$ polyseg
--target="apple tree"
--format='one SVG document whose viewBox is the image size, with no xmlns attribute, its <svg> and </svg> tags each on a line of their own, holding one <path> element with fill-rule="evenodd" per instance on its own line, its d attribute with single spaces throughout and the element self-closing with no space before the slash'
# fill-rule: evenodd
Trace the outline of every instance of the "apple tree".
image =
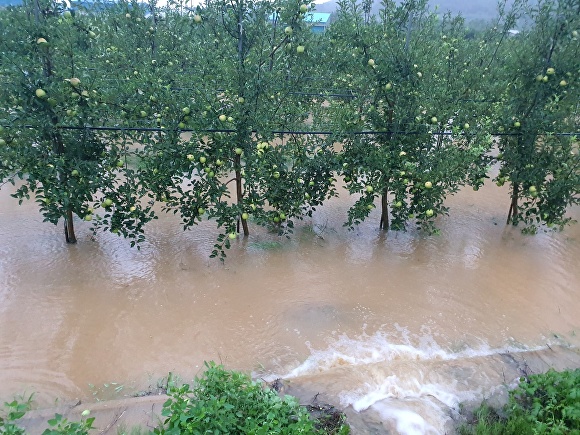
<svg viewBox="0 0 580 435">
<path fill-rule="evenodd" d="M 498 112 L 497 127 L 503 134 L 500 138 L 498 160 L 500 168 L 496 181 L 499 186 L 509 182 L 511 200 L 507 222 L 516 225 L 521 222 L 525 225 L 524 232 L 535 232 L 541 224 L 562 228 L 571 219 L 566 216 L 567 207 L 580 201 L 580 162 L 577 139 L 573 134 L 579 131 L 578 115 L 580 60 L 580 45 L 578 35 L 580 27 L 580 6 L 576 0 L 545 0 L 526 6 L 524 13 L 525 22 L 529 23 L 519 34 L 511 39 L 505 53 L 505 83 Z"/>
<path fill-rule="evenodd" d="M 151 206 L 141 204 L 142 189 L 135 177 L 135 171 L 127 166 L 123 135 L 93 128 L 107 121 L 110 110 L 110 98 L 117 94 L 103 78 L 102 72 L 92 67 L 100 49 L 95 16 L 89 13 L 74 15 L 60 3 L 49 0 L 31 2 L 25 1 L 22 6 L 2 11 L 0 21 L 0 48 L 2 59 L 0 74 L 3 84 L 0 94 L 0 124 L 2 128 L 0 143 L 0 158 L 3 182 L 15 183 L 19 179 L 18 187 L 13 196 L 22 201 L 34 196 L 46 221 L 56 224 L 63 219 L 65 238 L 68 243 L 75 243 L 74 215 L 132 239 L 132 245 L 142 238 L 143 224 L 152 217 Z"/>
<path fill-rule="evenodd" d="M 416 217 L 419 226 L 428 231 L 435 231 L 433 217 L 447 212 L 444 199 L 467 183 L 473 184 L 476 189 L 483 183 L 490 158 L 485 155 L 491 145 L 491 138 L 486 127 L 487 121 L 477 101 L 481 96 L 478 50 L 473 50 L 473 42 L 465 37 L 466 31 L 462 18 L 446 14 L 441 17 L 429 9 L 426 1 L 385 1 L 377 17 L 370 16 L 364 7 L 351 0 L 339 2 L 338 20 L 331 27 L 329 52 L 335 66 L 335 87 L 353 89 L 354 99 L 336 100 L 332 105 L 330 118 L 344 135 L 340 172 L 351 194 L 358 194 L 359 198 L 348 212 L 348 225 L 357 224 L 367 217 L 378 195 L 381 203 L 380 228 L 404 229 L 408 220 Z"/>
<path fill-rule="evenodd" d="M 292 230 L 292 218 L 300 218 L 333 193 L 332 147 L 328 140 L 305 134 L 313 98 L 305 91 L 304 78 L 313 72 L 315 38 L 303 18 L 309 7 L 292 1 L 232 1 L 214 0 L 194 9 L 180 10 L 178 18 L 166 13 L 164 21 L 188 20 L 188 30 L 178 38 L 189 53 L 174 63 L 175 84 L 169 84 L 173 102 L 163 103 L 168 110 L 167 119 L 163 119 L 164 130 L 152 139 L 143 139 L 143 176 L 155 199 L 164 201 L 165 210 L 180 214 L 186 229 L 206 218 L 214 220 L 223 230 L 212 256 L 222 255 L 239 231 L 249 235 L 248 219 L 283 232 Z M 160 53 L 171 48 L 160 42 L 158 49 Z"/>
</svg>

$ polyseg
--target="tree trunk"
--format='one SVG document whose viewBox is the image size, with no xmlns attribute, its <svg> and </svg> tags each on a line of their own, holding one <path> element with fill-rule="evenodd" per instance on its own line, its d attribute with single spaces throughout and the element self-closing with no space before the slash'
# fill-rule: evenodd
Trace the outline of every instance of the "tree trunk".
<svg viewBox="0 0 580 435">
<path fill-rule="evenodd" d="M 519 184 L 514 182 L 513 186 L 513 190 L 511 199 L 511 203 L 506 224 L 513 223 L 511 224 L 516 225 L 517 223 L 516 219 L 519 213 L 518 207 L 519 191 Z"/>
<path fill-rule="evenodd" d="M 381 197 L 381 211 L 380 228 L 385 230 L 389 230 L 388 199 L 388 188 L 385 188 Z"/>
<path fill-rule="evenodd" d="M 241 172 L 240 168 L 241 164 L 241 156 L 236 154 L 235 159 L 235 165 L 236 171 L 235 169 L 236 189 L 236 196 L 237 204 L 239 205 L 243 204 L 243 189 Z M 249 236 L 249 230 L 248 226 L 247 221 L 240 217 L 244 236 Z M 239 233 L 239 220 L 238 223 L 238 227 L 237 229 Z"/>
<path fill-rule="evenodd" d="M 67 211 L 64 224 L 64 230 L 66 243 L 73 244 L 77 243 L 77 241 L 74 230 L 73 214 L 72 210 L 67 210 Z"/>
</svg>

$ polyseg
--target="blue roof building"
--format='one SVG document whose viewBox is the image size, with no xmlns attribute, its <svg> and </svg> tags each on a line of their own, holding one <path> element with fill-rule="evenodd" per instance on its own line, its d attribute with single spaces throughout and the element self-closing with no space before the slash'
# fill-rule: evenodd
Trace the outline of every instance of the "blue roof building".
<svg viewBox="0 0 580 435">
<path fill-rule="evenodd" d="M 328 27 L 330 23 L 329 24 L 331 13 L 322 13 L 312 12 L 306 14 L 305 18 L 305 22 L 312 24 L 312 29 L 313 33 L 324 33 Z"/>
</svg>

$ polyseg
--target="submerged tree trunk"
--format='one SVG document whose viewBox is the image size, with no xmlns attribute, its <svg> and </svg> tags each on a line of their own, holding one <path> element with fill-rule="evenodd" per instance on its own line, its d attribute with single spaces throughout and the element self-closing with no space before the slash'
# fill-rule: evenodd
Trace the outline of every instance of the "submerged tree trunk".
<svg viewBox="0 0 580 435">
<path fill-rule="evenodd" d="M 517 217 L 519 213 L 518 207 L 519 191 L 519 184 L 514 182 L 513 186 L 513 190 L 511 199 L 511 203 L 506 224 L 512 223 L 512 224 L 516 225 L 517 221 Z"/>
<path fill-rule="evenodd" d="M 65 219 L 64 226 L 65 239 L 67 243 L 74 244 L 77 242 L 76 236 L 74 230 L 73 214 L 72 210 L 68 209 L 66 213 Z"/>
<path fill-rule="evenodd" d="M 380 228 L 386 230 L 390 229 L 389 228 L 388 203 L 388 188 L 385 188 L 382 194 L 381 199 L 381 209 Z"/>
</svg>

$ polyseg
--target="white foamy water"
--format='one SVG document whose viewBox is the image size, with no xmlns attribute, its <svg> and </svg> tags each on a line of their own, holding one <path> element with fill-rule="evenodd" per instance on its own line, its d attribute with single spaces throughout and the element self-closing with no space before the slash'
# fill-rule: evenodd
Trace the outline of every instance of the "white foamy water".
<svg viewBox="0 0 580 435">
<path fill-rule="evenodd" d="M 271 375 L 271 379 L 280 377 L 291 383 L 313 385 L 318 390 L 339 398 L 341 406 L 350 408 L 359 413 L 372 411 L 388 429 L 404 435 L 421 434 L 442 434 L 448 432 L 452 417 L 459 415 L 459 403 L 479 401 L 496 392 L 502 382 L 498 382 L 497 363 L 500 358 L 513 358 L 518 355 L 547 348 L 545 346 L 527 347 L 506 345 L 500 348 L 493 348 L 482 342 L 477 348 L 467 348 L 456 351 L 443 347 L 430 334 L 414 335 L 405 328 L 396 325 L 396 333 L 387 333 L 383 331 L 352 337 L 341 335 L 324 349 L 310 348 L 311 354 L 305 361 L 282 376 Z M 502 383 L 515 386 L 520 374 L 509 375 Z"/>
</svg>

